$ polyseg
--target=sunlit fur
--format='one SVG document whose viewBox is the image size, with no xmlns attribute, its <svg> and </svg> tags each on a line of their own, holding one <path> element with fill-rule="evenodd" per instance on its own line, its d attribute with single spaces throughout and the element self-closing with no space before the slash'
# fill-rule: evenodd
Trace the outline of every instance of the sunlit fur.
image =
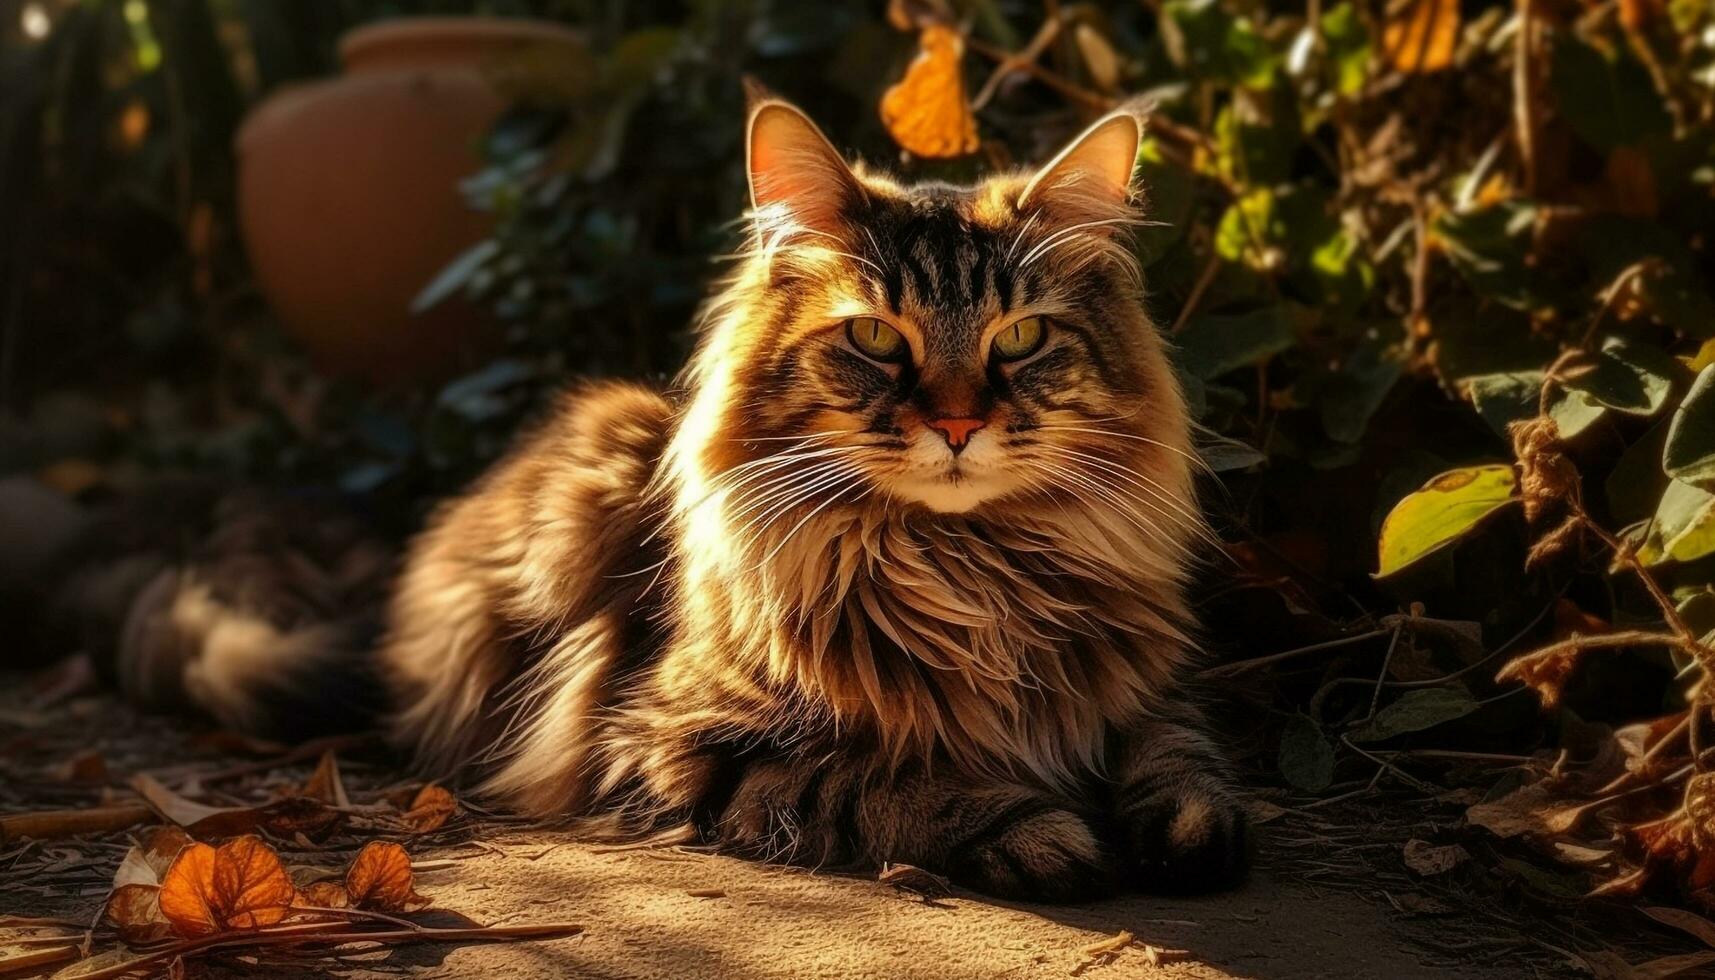
<svg viewBox="0 0 1715 980">
<path fill-rule="evenodd" d="M 1196 511 L 1187 411 L 1158 334 L 1147 318 L 1124 227 L 1136 220 L 1120 159 L 1117 192 L 1105 192 L 1088 161 L 961 186 L 903 186 L 879 174 L 849 170 L 792 117 L 776 116 L 752 160 L 758 203 L 737 267 L 712 298 L 678 401 L 636 386 L 608 384 L 578 391 L 467 495 L 446 505 L 413 549 L 395 595 L 382 662 L 396 702 L 395 733 L 436 769 L 479 771 L 484 791 L 531 815 L 608 816 L 632 831 L 688 823 L 732 848 L 803 863 L 903 861 L 942 868 L 979 887 L 1042 897 L 1072 897 L 1105 880 L 1160 876 L 1163 868 L 1225 882 L 1242 866 L 1242 821 L 1211 749 L 1172 683 L 1194 642 L 1183 584 L 1206 533 Z M 841 324 L 852 316 L 882 316 L 911 342 L 909 364 L 876 365 L 851 347 Z M 994 334 L 1025 315 L 1046 317 L 1050 336 L 1032 358 L 1002 365 L 986 349 Z M 947 415 L 986 418 L 959 455 L 925 421 Z M 1086 142 L 1121 141 L 1131 153 L 1138 125 L 1127 116 Z"/>
</svg>

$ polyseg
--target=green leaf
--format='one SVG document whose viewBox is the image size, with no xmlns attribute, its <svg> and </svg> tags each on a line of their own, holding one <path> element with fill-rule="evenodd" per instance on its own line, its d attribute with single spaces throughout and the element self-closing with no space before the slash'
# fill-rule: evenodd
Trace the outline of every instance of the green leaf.
<svg viewBox="0 0 1715 980">
<path fill-rule="evenodd" d="M 1265 96 L 1240 94 L 1220 112 L 1215 125 L 1216 163 L 1217 171 L 1237 186 L 1267 186 L 1286 180 L 1290 174 L 1292 161 L 1301 141 L 1301 124 L 1291 88 L 1285 85 L 1274 85 Z"/>
<path fill-rule="evenodd" d="M 1197 447 L 1198 455 L 1211 470 L 1217 473 L 1249 469 L 1265 461 L 1267 456 L 1248 444 L 1236 440 L 1224 438 L 1217 438 Z"/>
<path fill-rule="evenodd" d="M 1626 414 L 1646 417 L 1653 416 L 1666 404 L 1672 388 L 1675 363 L 1669 356 L 1655 348 L 1614 338 L 1605 343 L 1603 349 L 1595 354 L 1587 366 L 1571 372 L 1563 383 L 1565 388 L 1579 393 L 1591 402 Z"/>
<path fill-rule="evenodd" d="M 1467 391 L 1479 415 L 1501 437 L 1508 438 L 1507 427 L 1508 423 L 1536 416 L 1540 407 L 1540 391 L 1544 374 L 1539 371 L 1505 372 L 1472 376 L 1465 381 Z M 1574 439 L 1602 417 L 1606 410 L 1582 396 L 1560 393 L 1550 404 L 1549 413 L 1556 423 L 1561 439 Z"/>
<path fill-rule="evenodd" d="M 1320 24 L 1325 49 L 1334 78 L 1333 87 L 1336 93 L 1343 96 L 1353 96 L 1362 90 L 1366 80 L 1371 51 L 1370 39 L 1362 18 L 1358 15 L 1354 3 L 1344 2 L 1336 5 L 1323 14 Z"/>
<path fill-rule="evenodd" d="M 1315 721 L 1305 714 L 1295 714 L 1286 722 L 1280 743 L 1277 765 L 1283 777 L 1296 788 L 1311 793 L 1319 793 L 1332 783 L 1335 759 L 1333 748 Z"/>
<path fill-rule="evenodd" d="M 1412 732 L 1425 730 L 1470 714 L 1480 706 L 1464 688 L 1436 687 L 1409 691 L 1396 701 L 1383 708 L 1367 723 L 1347 736 L 1354 742 L 1373 742 Z"/>
<path fill-rule="evenodd" d="M 1670 560 L 1691 561 L 1715 552 L 1715 495 L 1690 484 L 1675 480 L 1670 483 L 1662 495 L 1648 539 L 1639 553 L 1639 558 L 1647 564 L 1658 564 Z"/>
<path fill-rule="evenodd" d="M 1379 563 L 1378 577 L 1390 575 L 1468 534 L 1484 519 L 1515 499 L 1516 476 L 1511 465 L 1494 464 L 1455 469 L 1439 475 L 1395 505 L 1382 526 L 1378 547 Z"/>
<path fill-rule="evenodd" d="M 419 315 L 436 306 L 453 295 L 462 291 L 477 273 L 488 265 L 501 251 L 501 244 L 494 239 L 484 239 L 454 258 L 432 279 L 412 301 L 409 311 L 414 315 Z"/>
<path fill-rule="evenodd" d="M 1618 526 L 1631 525 L 1648 519 L 1654 513 L 1670 479 L 1662 470 L 1663 449 L 1668 433 L 1668 424 L 1659 421 L 1626 448 L 1615 463 L 1603 485 L 1609 512 Z"/>
<path fill-rule="evenodd" d="M 1686 483 L 1706 486 L 1715 481 L 1715 365 L 1710 365 L 1699 373 L 1683 401 L 1672 416 L 1662 457 L 1662 467 L 1669 476 Z"/>
<path fill-rule="evenodd" d="M 1275 246 L 1285 238 L 1285 227 L 1277 221 L 1275 194 L 1269 188 L 1259 188 L 1245 194 L 1228 207 L 1218 223 L 1215 240 L 1216 251 L 1224 259 L 1264 270 L 1280 265 L 1281 258 Z"/>
<path fill-rule="evenodd" d="M 1164 6 L 1161 21 L 1164 42 L 1171 58 L 1191 76 L 1255 88 L 1267 87 L 1279 59 L 1266 40 L 1254 30 L 1246 18 L 1232 16 L 1218 0 L 1170 0 Z"/>
<path fill-rule="evenodd" d="M 1671 132 L 1672 120 L 1646 69 L 1626 52 L 1611 57 L 1567 31 L 1555 33 L 1551 63 L 1551 86 L 1560 115 L 1584 141 L 1604 152 L 1625 144 L 1636 144 L 1651 136 Z"/>
<path fill-rule="evenodd" d="M 1466 280 L 1479 293 L 1520 310 L 1530 311 L 1546 305 L 1534 285 L 1535 275 L 1528 260 L 1537 216 L 1536 206 L 1525 202 L 1509 202 L 1467 211 L 1449 211 L 1437 219 L 1432 230 L 1445 247 L 1448 257 Z"/>
<path fill-rule="evenodd" d="M 1237 369 L 1257 363 L 1291 346 L 1294 337 L 1283 307 L 1275 305 L 1236 315 L 1205 314 L 1194 317 L 1178 335 L 1177 359 L 1189 375 L 1205 380 L 1210 380 Z"/>
<path fill-rule="evenodd" d="M 1356 443 L 1362 439 L 1370 419 L 1402 375 L 1405 368 L 1396 357 L 1372 342 L 1358 347 L 1322 386 L 1317 402 L 1324 432 L 1337 442 Z"/>
<path fill-rule="evenodd" d="M 1706 588 L 1690 595 L 1677 603 L 1677 610 L 1682 620 L 1706 642 L 1709 634 L 1715 631 L 1715 593 Z"/>
</svg>

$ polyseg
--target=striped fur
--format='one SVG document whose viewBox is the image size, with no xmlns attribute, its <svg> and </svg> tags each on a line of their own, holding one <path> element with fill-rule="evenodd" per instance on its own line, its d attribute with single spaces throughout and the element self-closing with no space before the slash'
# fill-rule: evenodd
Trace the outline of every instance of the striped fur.
<svg viewBox="0 0 1715 980">
<path fill-rule="evenodd" d="M 1141 126 L 1128 112 L 1105 118 L 1037 174 L 1000 175 L 973 187 L 902 184 L 850 167 L 796 109 L 768 100 L 751 113 L 752 236 L 715 296 L 677 398 L 614 382 L 577 389 L 466 494 L 444 504 L 404 556 L 373 667 L 390 695 L 392 734 L 437 774 L 463 777 L 516 811 L 642 833 L 687 826 L 735 852 L 823 867 L 915 863 L 997 894 L 1064 901 L 1121 887 L 1192 889 L 1234 882 L 1245 866 L 1244 820 L 1219 758 L 1174 681 L 1195 646 L 1183 585 L 1208 534 L 1195 505 L 1189 420 L 1122 233 L 1134 221 L 1129 180 Z M 245 714 L 326 665 L 306 651 L 353 641 L 294 614 L 244 618 L 255 602 L 225 605 L 194 575 L 144 589 L 168 629 L 175 684 L 216 715 L 242 722 Z M 867 355 L 843 326 L 852 317 L 877 318 L 902 338 L 897 357 Z M 996 335 L 1031 316 L 1043 323 L 1042 344 L 1008 361 L 992 350 Z M 958 449 L 927 424 L 945 417 L 981 424 Z"/>
</svg>

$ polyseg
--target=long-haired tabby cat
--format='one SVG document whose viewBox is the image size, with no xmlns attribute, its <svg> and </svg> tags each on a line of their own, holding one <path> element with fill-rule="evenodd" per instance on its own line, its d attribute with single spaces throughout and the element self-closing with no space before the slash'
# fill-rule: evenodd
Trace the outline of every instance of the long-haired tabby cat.
<svg viewBox="0 0 1715 980">
<path fill-rule="evenodd" d="M 1187 891 L 1235 882 L 1246 864 L 1245 819 L 1176 676 L 1196 643 L 1183 588 L 1201 536 L 1187 411 L 1157 332 L 1145 315 L 1137 265 L 1125 245 L 1141 121 L 1125 110 L 1100 120 L 1037 172 L 997 176 L 971 187 L 902 184 L 848 164 L 800 110 L 765 97 L 748 114 L 751 233 L 735 274 L 714 294 L 680 399 L 629 383 L 589 385 L 563 398 L 548 420 L 463 496 L 444 505 L 410 550 L 395 584 L 375 665 L 391 700 L 390 730 L 433 770 L 473 772 L 482 791 L 529 815 L 605 816 L 636 832 L 686 824 L 731 850 L 818 867 L 910 862 L 993 894 L 1062 901 L 1122 887 Z M 218 614 L 218 586 L 181 571 L 157 606 L 192 699 L 230 723 L 244 724 L 294 693 L 312 700 L 342 636 L 274 620 L 241 637 Z"/>
</svg>

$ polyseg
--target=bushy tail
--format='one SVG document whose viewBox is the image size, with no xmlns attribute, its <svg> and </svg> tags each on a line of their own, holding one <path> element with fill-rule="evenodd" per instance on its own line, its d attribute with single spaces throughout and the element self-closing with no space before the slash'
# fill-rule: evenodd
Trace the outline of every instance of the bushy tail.
<svg viewBox="0 0 1715 980">
<path fill-rule="evenodd" d="M 174 482 L 92 508 L 73 504 L 32 481 L 0 482 L 0 619 L 36 661 L 83 651 L 130 702 L 155 710 L 200 712 L 235 730 L 286 739 L 371 726 L 382 699 L 370 655 L 377 638 L 395 550 L 334 501 L 269 494 L 206 482 Z"/>
</svg>

